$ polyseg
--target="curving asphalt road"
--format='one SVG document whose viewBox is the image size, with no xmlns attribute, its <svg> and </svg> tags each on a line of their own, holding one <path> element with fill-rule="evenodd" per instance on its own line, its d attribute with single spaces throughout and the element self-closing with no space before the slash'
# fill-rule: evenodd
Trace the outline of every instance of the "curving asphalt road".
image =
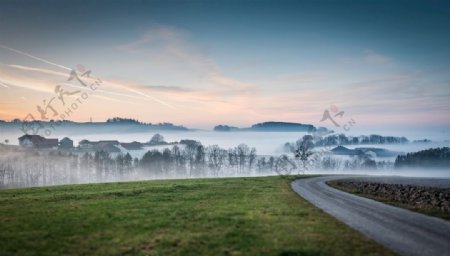
<svg viewBox="0 0 450 256">
<path fill-rule="evenodd" d="M 389 248 L 401 255 L 450 255 L 450 222 L 388 205 L 369 199 L 356 196 L 330 187 L 324 183 L 334 179 L 350 178 L 339 176 L 327 176 L 321 177 L 295 180 L 291 184 L 292 189 L 301 196 L 326 212 L 349 226 Z"/>
</svg>

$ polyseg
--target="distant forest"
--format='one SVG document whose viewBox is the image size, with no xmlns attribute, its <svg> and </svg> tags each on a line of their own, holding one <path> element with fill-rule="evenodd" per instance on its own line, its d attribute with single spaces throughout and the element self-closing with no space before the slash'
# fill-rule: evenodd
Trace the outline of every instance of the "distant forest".
<svg viewBox="0 0 450 256">
<path fill-rule="evenodd" d="M 420 168 L 424 167 L 437 168 L 444 168 L 450 170 L 450 147 L 443 147 L 441 148 L 433 148 L 412 153 L 409 153 L 405 155 L 399 155 L 396 159 L 394 164 L 395 168 Z"/>
<path fill-rule="evenodd" d="M 295 123 L 287 122 L 275 122 L 272 121 L 268 122 L 258 123 L 246 128 L 240 128 L 232 126 L 224 125 L 218 125 L 214 127 L 214 131 L 220 132 L 241 131 L 269 132 L 316 132 L 314 131 L 328 132 L 327 128 L 321 127 L 317 128 L 310 124 Z"/>
<path fill-rule="evenodd" d="M 321 136 L 313 136 L 313 143 L 315 147 L 331 146 L 344 145 L 353 145 L 376 144 L 395 144 L 408 143 L 409 141 L 407 138 L 403 137 L 386 136 L 376 135 L 371 135 L 367 136 L 363 135 L 359 136 L 347 136 L 343 134 L 334 134 L 323 137 Z M 295 143 L 287 142 L 284 146 L 285 152 L 290 152 L 295 145 Z"/>
<path fill-rule="evenodd" d="M 188 131 L 189 129 L 181 125 L 174 125 L 174 124 L 165 122 L 161 123 L 149 123 L 141 122 L 136 119 L 128 118 L 113 117 L 108 119 L 104 122 L 78 122 L 67 120 L 50 120 L 46 121 L 28 120 L 13 119 L 11 122 L 0 120 L 0 128 L 8 128 L 21 129 L 24 133 L 31 134 L 39 134 L 43 136 L 46 129 L 52 131 L 61 127 L 71 129 L 71 128 L 82 129 L 77 131 L 81 133 L 86 132 L 87 129 L 98 128 L 104 128 L 118 129 L 119 132 L 149 130 L 165 130 Z"/>
</svg>

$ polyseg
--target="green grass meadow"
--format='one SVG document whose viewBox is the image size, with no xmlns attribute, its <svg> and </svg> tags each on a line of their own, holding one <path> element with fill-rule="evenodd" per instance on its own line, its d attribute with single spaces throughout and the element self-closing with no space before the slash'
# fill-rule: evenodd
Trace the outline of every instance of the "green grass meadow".
<svg viewBox="0 0 450 256">
<path fill-rule="evenodd" d="M 259 178 L 237 178 L 174 180 L 58 186 L 23 189 L 0 190 L 0 255 L 281 255 L 392 255 L 390 251 L 363 236 L 314 207 L 293 192 L 290 188 L 288 179 L 280 177 L 263 177 Z"/>
</svg>

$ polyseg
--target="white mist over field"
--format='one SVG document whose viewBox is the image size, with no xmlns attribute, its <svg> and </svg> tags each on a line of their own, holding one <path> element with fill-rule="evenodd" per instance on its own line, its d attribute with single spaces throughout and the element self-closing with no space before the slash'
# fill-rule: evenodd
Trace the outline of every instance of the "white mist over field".
<svg viewBox="0 0 450 256">
<path fill-rule="evenodd" d="M 147 142 L 157 133 L 162 134 L 166 142 L 174 142 L 187 139 L 200 141 L 204 146 L 213 145 L 218 145 L 224 148 L 231 148 L 243 143 L 256 148 L 258 154 L 265 155 L 278 155 L 282 153 L 284 143 L 289 142 L 294 142 L 302 137 L 307 133 L 299 132 L 225 132 L 203 131 L 154 131 L 138 133 L 99 133 L 99 132 L 83 134 L 68 132 L 57 130 L 48 137 L 61 139 L 64 137 L 68 137 L 72 139 L 77 146 L 80 140 L 86 139 L 91 141 L 106 140 L 117 140 L 121 142 L 129 142 L 136 141 L 144 143 Z M 9 139 L 11 145 L 18 145 L 18 138 L 24 134 L 20 131 L 12 131 L 7 134 L 0 136 L 0 140 Z"/>
<path fill-rule="evenodd" d="M 251 147 L 255 147 L 258 155 L 279 155 L 285 153 L 282 146 L 287 142 L 295 142 L 308 133 L 302 132 L 219 132 L 199 130 L 195 131 L 154 131 L 134 133 L 118 133 L 110 132 L 104 133 L 97 131 L 91 133 L 81 134 L 74 132 L 68 132 L 61 129 L 57 130 L 48 137 L 61 139 L 64 137 L 68 137 L 74 141 L 75 147 L 81 140 L 86 139 L 91 141 L 108 140 L 117 140 L 120 142 L 131 142 L 135 141 L 144 143 L 147 142 L 157 133 L 162 134 L 166 142 L 177 142 L 184 139 L 195 140 L 199 141 L 205 146 L 214 145 L 218 145 L 223 148 L 231 148 L 243 143 Z M 380 134 L 384 136 L 404 136 L 410 140 L 410 143 L 402 144 L 382 144 L 370 145 L 366 144 L 345 146 L 352 149 L 359 147 L 373 147 L 382 148 L 401 153 L 415 152 L 421 150 L 438 147 L 446 147 L 450 146 L 450 137 L 446 137 L 441 134 L 415 134 L 409 138 L 407 134 L 392 134 L 385 132 Z M 11 130 L 0 135 L 0 143 L 7 139 L 11 145 L 18 145 L 18 138 L 24 134 L 19 130 Z M 412 143 L 412 141 L 422 139 L 429 139 L 433 138 L 431 143 Z M 355 136 L 360 135 L 379 134 L 379 133 L 364 133 L 359 134 L 350 134 Z M 137 157 L 143 154 L 140 150 L 139 152 L 135 152 Z"/>
<path fill-rule="evenodd" d="M 379 148 L 388 150 L 394 153 L 387 157 L 371 156 L 334 155 L 329 152 L 337 145 L 313 148 L 314 159 L 309 162 L 307 167 L 288 150 L 283 146 L 288 142 L 293 144 L 308 133 L 302 132 L 254 132 L 250 131 L 228 132 L 219 132 L 199 130 L 193 131 L 178 131 L 118 132 L 95 130 L 56 129 L 48 138 L 61 138 L 68 137 L 73 140 L 75 148 L 81 140 L 99 141 L 104 140 L 116 140 L 120 142 L 138 142 L 147 143 L 157 133 L 163 136 L 166 142 L 173 143 L 183 140 L 192 140 L 200 142 L 203 147 L 193 149 L 183 144 L 177 144 L 146 146 L 138 150 L 130 150 L 103 155 L 92 151 L 88 157 L 83 150 L 75 149 L 68 151 L 35 150 L 29 151 L 19 147 L 4 150 L 0 156 L 0 169 L 1 187 L 24 187 L 49 185 L 160 179 L 257 176 L 303 174 L 327 174 L 407 176 L 412 177 L 450 177 L 450 169 L 412 168 L 397 169 L 393 167 L 397 155 L 420 151 L 431 148 L 450 147 L 450 141 L 439 135 L 416 134 L 413 138 L 403 134 L 394 134 L 394 136 L 403 136 L 408 138 L 410 142 L 393 144 L 370 144 L 344 145 L 347 149 L 364 148 Z M 9 139 L 8 145 L 18 145 L 18 137 L 23 135 L 19 129 L 13 129 L 0 133 L 0 144 Z M 414 140 L 420 140 L 434 138 L 431 142 L 414 142 Z M 353 136 L 374 134 L 352 134 Z M 247 144 L 243 148 L 239 148 L 241 144 Z M 129 154 L 128 159 L 124 159 L 125 154 Z M 383 136 L 393 135 L 384 132 Z"/>
</svg>

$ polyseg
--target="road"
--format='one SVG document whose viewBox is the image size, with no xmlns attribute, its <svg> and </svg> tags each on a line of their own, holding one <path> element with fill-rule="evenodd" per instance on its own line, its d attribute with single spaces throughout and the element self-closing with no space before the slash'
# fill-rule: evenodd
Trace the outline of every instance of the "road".
<svg viewBox="0 0 450 256">
<path fill-rule="evenodd" d="M 329 187 L 325 182 L 336 179 L 341 179 L 343 176 L 325 176 L 321 177 L 295 180 L 291 184 L 292 189 L 301 196 L 319 208 L 356 230 L 384 245 L 400 255 L 450 255 L 450 222 L 388 205 L 369 199 L 357 196 Z"/>
</svg>

